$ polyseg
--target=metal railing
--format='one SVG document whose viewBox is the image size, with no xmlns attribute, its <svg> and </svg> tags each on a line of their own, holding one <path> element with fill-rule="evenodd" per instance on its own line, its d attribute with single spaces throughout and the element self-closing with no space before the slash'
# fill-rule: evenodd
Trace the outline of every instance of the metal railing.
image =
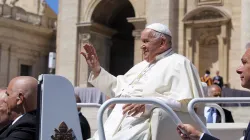
<svg viewBox="0 0 250 140">
<path fill-rule="evenodd" d="M 197 115 L 194 110 L 194 107 L 196 103 L 249 103 L 250 101 L 250 97 L 222 97 L 220 98 L 196 98 L 190 101 L 188 105 L 188 110 L 190 114 L 190 115 L 195 122 L 199 124 L 203 132 L 211 135 L 211 134 L 208 130 L 204 124 Z"/>
<path fill-rule="evenodd" d="M 174 123 L 178 125 L 178 124 L 182 124 L 181 120 L 179 118 L 171 108 L 162 101 L 158 99 L 146 98 L 141 99 L 135 98 L 112 98 L 114 99 L 110 99 L 103 103 L 98 111 L 98 127 L 99 139 L 102 140 L 106 140 L 104 129 L 103 122 L 103 114 L 105 110 L 108 106 L 112 104 L 126 103 L 130 103 L 147 104 L 154 104 L 161 108 L 167 112 L 169 113 L 169 115 L 174 122 Z"/>
<path fill-rule="evenodd" d="M 219 112 L 221 117 L 221 123 L 225 123 L 226 122 L 225 119 L 225 113 L 222 108 L 222 107 L 217 104 L 213 103 L 206 103 L 205 106 L 210 107 L 216 108 Z"/>
<path fill-rule="evenodd" d="M 100 108 L 101 106 L 101 104 L 93 103 L 77 103 L 77 107 L 91 107 Z"/>
</svg>

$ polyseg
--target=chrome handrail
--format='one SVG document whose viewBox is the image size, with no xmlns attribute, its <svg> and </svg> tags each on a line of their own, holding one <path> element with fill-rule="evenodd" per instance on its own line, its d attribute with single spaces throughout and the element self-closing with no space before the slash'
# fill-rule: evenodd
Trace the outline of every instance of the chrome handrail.
<svg viewBox="0 0 250 140">
<path fill-rule="evenodd" d="M 99 139 L 102 140 L 106 140 L 105 135 L 103 123 L 103 114 L 105 110 L 108 106 L 112 104 L 125 103 L 131 103 L 148 104 L 154 104 L 158 106 L 159 107 L 164 108 L 162 109 L 169 113 L 169 115 L 174 122 L 178 125 L 178 124 L 182 124 L 181 120 L 179 118 L 172 109 L 167 104 L 160 100 L 159 99 L 145 98 L 137 99 L 139 98 L 112 98 L 103 103 L 98 111 L 98 127 Z"/>
<path fill-rule="evenodd" d="M 212 98 L 196 98 L 191 100 L 188 105 L 188 110 L 190 115 L 195 122 L 199 124 L 203 132 L 211 135 L 211 134 L 208 130 L 204 124 L 197 115 L 194 110 L 194 107 L 196 103 L 249 103 L 250 101 L 250 97 L 228 97 L 214 98 L 210 97 Z"/>
<path fill-rule="evenodd" d="M 77 107 L 91 107 L 100 108 L 101 106 L 101 104 L 95 103 L 77 103 Z"/>
</svg>

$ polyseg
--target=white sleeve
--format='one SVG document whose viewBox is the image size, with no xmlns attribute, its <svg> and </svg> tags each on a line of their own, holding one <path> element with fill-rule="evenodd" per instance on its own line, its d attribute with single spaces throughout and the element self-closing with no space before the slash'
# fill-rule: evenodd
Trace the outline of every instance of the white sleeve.
<svg viewBox="0 0 250 140">
<path fill-rule="evenodd" d="M 117 81 L 116 77 L 107 72 L 105 69 L 101 68 L 100 74 L 96 77 L 94 78 L 93 72 L 91 72 L 89 77 L 88 82 L 92 84 L 94 87 L 98 88 L 105 94 L 111 98 L 115 96 L 115 95 L 112 91 L 112 89 L 116 86 L 117 82 Z"/>
<path fill-rule="evenodd" d="M 173 99 L 169 98 L 156 97 L 156 98 L 161 100 L 165 103 L 175 111 L 181 111 L 181 105 L 182 107 L 181 103 Z M 155 107 L 156 109 L 156 106 L 152 104 L 146 104 L 145 106 L 145 110 L 144 115 L 146 115 L 146 116 L 151 114 L 151 112 Z"/>
</svg>

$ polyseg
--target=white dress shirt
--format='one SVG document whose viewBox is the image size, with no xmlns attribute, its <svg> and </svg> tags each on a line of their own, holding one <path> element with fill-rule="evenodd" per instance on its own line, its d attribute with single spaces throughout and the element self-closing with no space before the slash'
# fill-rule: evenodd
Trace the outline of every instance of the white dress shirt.
<svg viewBox="0 0 250 140">
<path fill-rule="evenodd" d="M 206 119 L 208 119 L 208 116 L 210 112 L 210 108 L 212 107 L 205 107 L 204 112 L 204 116 L 205 114 Z M 216 123 L 217 112 L 216 111 L 212 114 L 213 118 L 213 123 Z"/>
<path fill-rule="evenodd" d="M 24 115 L 21 115 L 15 119 L 12 123 L 12 125 L 22 117 Z"/>
</svg>

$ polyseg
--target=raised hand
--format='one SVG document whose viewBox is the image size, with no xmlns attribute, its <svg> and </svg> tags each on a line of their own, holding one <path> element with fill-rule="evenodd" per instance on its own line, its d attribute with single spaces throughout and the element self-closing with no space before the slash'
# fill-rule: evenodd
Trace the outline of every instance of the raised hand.
<svg viewBox="0 0 250 140">
<path fill-rule="evenodd" d="M 101 70 L 101 68 L 98 58 L 95 48 L 94 49 L 93 45 L 89 44 L 85 44 L 83 47 L 83 48 L 86 52 L 85 54 L 84 51 L 81 51 L 80 54 L 82 54 L 85 58 L 87 63 L 93 72 L 95 77 L 97 77 L 99 74 Z"/>
</svg>

